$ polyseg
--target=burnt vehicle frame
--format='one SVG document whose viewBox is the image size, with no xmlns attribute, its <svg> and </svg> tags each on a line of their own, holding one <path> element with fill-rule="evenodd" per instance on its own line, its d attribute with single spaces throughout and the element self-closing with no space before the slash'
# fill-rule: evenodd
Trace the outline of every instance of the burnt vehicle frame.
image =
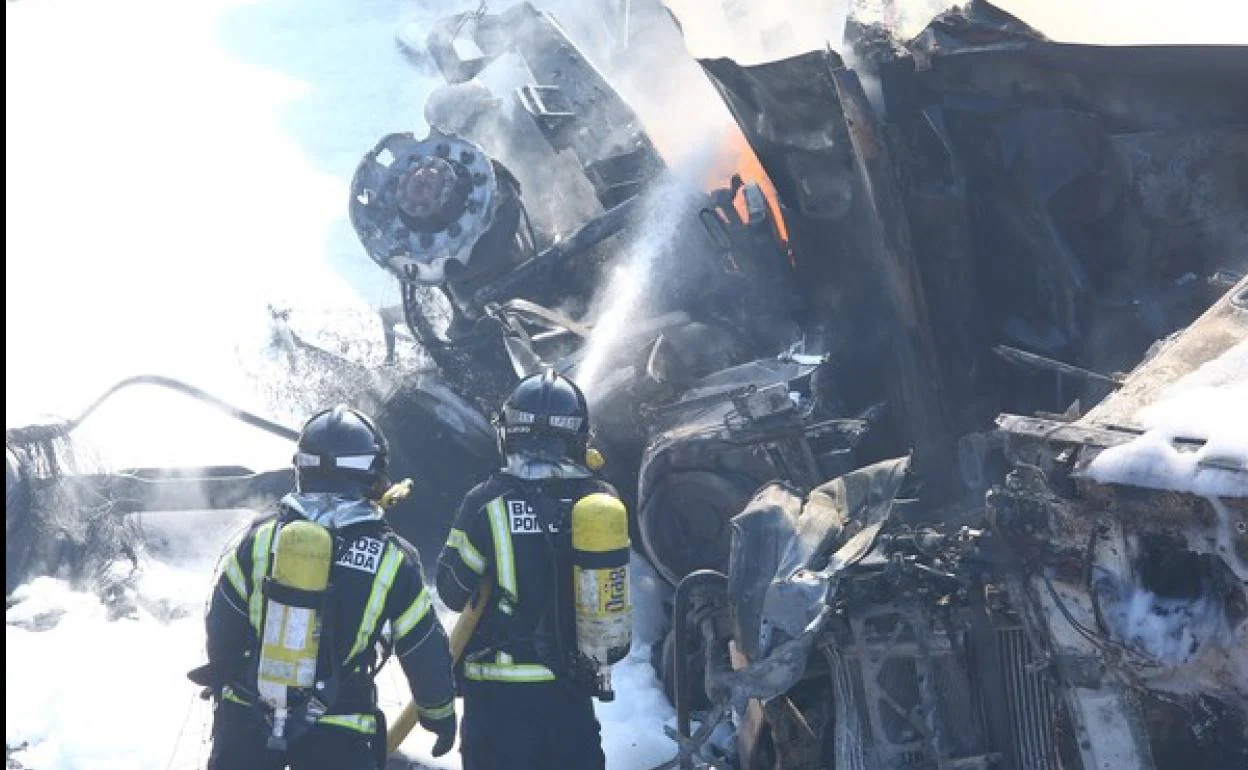
<svg viewBox="0 0 1248 770">
<path fill-rule="evenodd" d="M 700 297 L 672 297 L 638 334 L 637 354 L 599 428 L 614 478 L 637 516 L 637 542 L 676 590 L 670 673 L 678 708 L 679 764 L 701 763 L 715 717 L 746 717 L 740 754 L 747 766 L 816 767 L 841 750 L 850 766 L 1078 767 L 1108 757 L 1142 768 L 1155 760 L 1139 726 L 1168 708 L 1168 726 L 1202 709 L 1235 739 L 1243 711 L 1181 696 L 1140 716 L 1132 699 L 1157 687 L 1120 687 L 1136 656 L 1106 665 L 1090 659 L 1106 649 L 1069 628 L 1097 629 L 1095 603 L 1079 593 L 1055 602 L 1092 539 L 1046 530 L 1055 520 L 1107 542 L 1122 538 L 1096 507 L 1117 497 L 1067 472 L 1095 436 L 1135 436 L 1117 427 L 1079 425 L 1071 401 L 1096 402 L 1128 381 L 1113 372 L 1133 366 L 1153 340 L 1186 326 L 1247 270 L 1248 233 L 1233 213 L 1245 200 L 1235 175 L 1248 167 L 1247 57 L 1243 48 L 1070 46 L 1051 42 L 985 2 L 940 16 L 912 42 L 851 23 L 855 68 L 831 50 L 746 68 L 725 59 L 701 62 L 772 181 L 789 238 L 782 246 L 758 189 L 732 181 L 691 208 L 678 241 L 700 241 L 710 267 L 726 254 L 755 258 L 796 311 L 761 339 L 738 341 Z M 545 363 L 572 373 L 591 329 L 560 303 L 582 309 L 664 165 L 634 113 L 570 40 L 530 6 L 451 19 L 436 29 L 428 50 L 454 86 L 505 52 L 520 51 L 537 77 L 516 95 L 520 149 L 489 147 L 469 136 L 480 115 L 451 116 L 424 141 L 401 133 L 382 138 L 353 181 L 352 218 L 377 263 L 400 274 L 403 305 L 386 313 L 387 343 L 394 352 L 393 326 L 406 325 L 437 367 L 378 390 L 375 406 L 390 435 L 423 435 L 427 442 L 396 441 L 396 468 L 416 476 L 422 500 L 448 515 L 460 492 L 497 462 L 487 415 L 510 380 Z M 751 582 L 736 566 L 784 539 L 745 527 L 755 517 L 736 515 L 760 486 L 778 477 L 789 482 L 788 526 L 801 519 L 798 502 L 910 448 L 914 503 L 849 507 L 800 566 L 818 590 L 814 629 L 793 620 L 774 650 L 757 640 L 758 606 L 748 633 L 733 614 L 747 592 L 765 596 L 777 574 Z M 446 281 L 414 280 L 393 247 L 430 227 L 470 229 L 467 185 L 485 158 L 495 178 L 498 234 L 487 225 Z M 508 171 L 509 154 L 561 147 L 598 210 L 569 223 L 543 224 L 535 211 L 546 191 Z M 134 474 L 117 510 L 216 505 L 175 491 L 188 474 L 167 469 Z M 586 89 L 607 95 L 627 138 L 573 145 Z M 391 183 L 429 157 L 402 231 L 365 211 Z M 207 468 L 191 475 L 218 479 L 231 506 L 286 477 Z M 394 520 L 425 550 L 439 546 L 445 524 L 399 509 Z M 37 436 L 10 433 L 9 503 L 33 491 L 20 444 Z M 357 366 L 287 334 L 292 354 L 313 356 L 347 380 L 373 381 Z M 1212 521 L 1205 503 L 1166 499 L 1163 522 Z M 711 717 L 693 734 L 690 680 L 700 671 Z M 451 316 L 446 332 L 435 329 L 428 290 L 442 282 Z M 471 24 L 482 58 L 464 61 L 447 40 Z M 862 729 L 851 741 L 818 731 L 857 711 Z M 1085 712 L 1098 703 L 1119 714 L 1107 730 L 1089 729 Z M 545 80 L 540 62 L 556 54 L 579 65 Z M 968 696 L 954 702 L 936 681 L 952 671 Z M 999 662 L 979 679 L 966 663 L 976 655 Z M 975 728 L 961 745 L 946 734 L 950 721 Z M 878 80 L 883 116 L 868 96 L 863 78 Z M 807 344 L 774 358 L 791 343 L 791 321 Z M 737 196 L 754 197 L 745 217 L 734 215 Z M 85 478 L 85 494 L 114 481 Z M 1048 511 L 1034 523 L 1015 513 Z M 1162 551 L 1192 550 L 1167 539 Z M 744 282 L 727 272 L 726 292 Z"/>
</svg>

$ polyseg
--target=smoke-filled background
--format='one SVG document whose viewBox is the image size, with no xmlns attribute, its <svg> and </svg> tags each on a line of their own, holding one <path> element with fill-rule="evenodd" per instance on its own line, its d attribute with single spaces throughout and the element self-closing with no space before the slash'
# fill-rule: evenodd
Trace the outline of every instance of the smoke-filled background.
<svg viewBox="0 0 1248 770">
<path fill-rule="evenodd" d="M 367 262 L 346 220 L 345 194 L 353 166 L 379 136 L 394 130 L 424 131 L 423 99 L 435 80 L 407 65 L 394 43 L 395 33 L 478 3 L 366 0 L 354 3 L 218 0 L 176 6 L 147 0 L 103 4 L 74 0 L 19 0 L 6 5 L 6 425 L 21 424 L 40 412 L 73 413 L 112 381 L 143 370 L 185 377 L 248 406 L 265 407 L 239 356 L 263 347 L 270 304 L 327 314 L 395 303 L 393 280 Z M 1180 8 L 1165 2 L 1014 0 L 1001 4 L 1056 38 L 1100 42 L 1248 42 L 1245 6 L 1226 0 L 1197 0 Z M 671 0 L 694 55 L 782 56 L 837 40 L 844 22 L 845 0 L 800 0 L 748 5 L 760 15 L 760 26 L 728 25 L 714 0 Z M 249 454 L 252 462 L 280 460 L 286 449 L 250 433 L 241 434 L 171 397 L 145 393 L 106 408 L 95 423 L 117 449 L 116 429 L 139 460 L 195 459 L 215 446 Z M 729 117 L 692 62 L 654 62 L 641 78 L 616 84 L 637 108 L 666 158 L 679 158 L 722 142 Z M 855 0 L 854 13 L 917 30 L 943 2 Z M 548 4 L 573 34 L 611 34 L 593 4 L 561 0 Z M 155 414 L 178 408 L 177 431 Z"/>
<path fill-rule="evenodd" d="M 381 337 L 372 309 L 398 302 L 393 280 L 367 260 L 345 217 L 349 179 L 359 158 L 385 132 L 424 131 L 423 102 L 436 80 L 408 63 L 395 44 L 396 32 L 421 40 L 423 23 L 479 3 L 382 0 L 203 0 L 194 4 L 143 0 L 18 0 L 6 5 L 6 426 L 24 425 L 47 413 L 72 416 L 115 380 L 144 371 L 180 377 L 236 403 L 293 424 L 304 415 L 269 377 L 270 308 L 290 309 L 355 336 Z M 27 586 L 6 616 L 6 742 L 25 767 L 43 770 L 194 767 L 206 717 L 182 674 L 202 656 L 200 616 L 214 556 L 243 517 L 227 513 L 148 517 L 149 549 L 132 617 L 117 620 L 94 598 L 47 578 Z M 611 43 L 620 35 L 594 2 L 560 0 L 547 4 L 634 106 L 675 173 L 670 195 L 747 165 L 727 112 L 692 61 L 669 54 L 671 37 L 622 68 Z M 81 431 L 109 466 L 239 463 L 258 469 L 280 467 L 290 459 L 288 443 L 245 428 L 172 394 L 137 390 L 108 403 Z M 757 61 L 838 43 L 847 11 L 914 33 L 944 4 L 921 0 L 789 0 L 764 3 L 670 0 L 692 54 Z M 1083 42 L 1248 43 L 1248 9 L 1233 0 L 1193 0 L 1179 7 L 1159 0 L 1014 0 L 1000 4 L 1055 38 Z M 602 710 L 610 768 L 646 768 L 671 752 L 659 728 L 670 716 L 640 645 L 618 674 L 621 699 Z M 591 380 L 610 367 L 612 333 L 644 309 L 645 288 L 657 280 L 655 258 L 672 232 L 660 204 L 649 228 L 632 244 L 597 308 L 604 331 L 591 348 Z M 657 636 L 651 611 L 637 635 L 644 644 Z M 721 10 L 741 6 L 751 15 L 729 24 Z M 637 581 L 643 601 L 656 583 L 643 573 Z M 390 675 L 387 708 L 397 708 L 396 679 Z"/>
</svg>

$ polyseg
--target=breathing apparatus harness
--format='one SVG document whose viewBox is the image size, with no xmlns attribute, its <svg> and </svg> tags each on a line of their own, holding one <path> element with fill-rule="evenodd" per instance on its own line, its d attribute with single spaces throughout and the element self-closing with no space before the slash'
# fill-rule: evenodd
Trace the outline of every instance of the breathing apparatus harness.
<svg viewBox="0 0 1248 770">
<path fill-rule="evenodd" d="M 373 679 L 392 654 L 394 642 L 383 634 L 369 662 L 348 672 L 338 646 L 337 609 L 338 596 L 328 578 L 334 565 L 348 552 L 353 539 L 343 536 L 332 520 L 321 523 L 311 519 L 290 499 L 283 501 L 275 527 L 268 569 L 259 589 L 264 597 L 263 625 L 247 676 L 256 675 L 257 693 L 245 693 L 270 726 L 269 749 L 284 750 L 325 716 L 349 687 L 376 688 Z M 290 543 L 291 532 L 320 539 L 325 549 L 312 558 L 322 562 L 326 578 L 322 588 L 311 590 L 291 585 L 278 574 L 283 565 L 283 533 Z M 413 484 L 409 478 L 389 487 L 376 501 L 349 502 L 388 509 L 409 495 Z M 384 746 L 385 716 L 374 706 L 372 715 L 382 735 L 379 745 Z"/>
<path fill-rule="evenodd" d="M 567 638 L 573 631 L 565 614 L 573 609 L 570 587 L 565 575 L 571 568 L 570 510 L 560 510 L 568 506 L 543 491 L 540 482 L 526 480 L 522 482 L 532 494 L 534 510 L 549 560 L 548 578 L 554 601 L 545 603 L 532 633 L 522 634 L 515 629 L 508 612 L 501 608 L 515 599 L 493 584 L 491 589 L 494 594 L 478 631 L 484 638 L 484 644 L 465 657 L 464 661 L 483 660 L 496 655 L 530 647 L 537 662 L 551 670 L 556 682 L 577 692 L 591 695 L 609 701 L 613 694 L 598 687 L 592 668 L 577 649 L 574 638 Z"/>
<path fill-rule="evenodd" d="M 502 646 L 533 645 L 536 658 L 555 674 L 555 680 L 609 702 L 614 697 L 610 685 L 609 666 L 624 656 L 619 653 L 621 621 L 625 629 L 623 636 L 631 640 L 631 609 L 628 598 L 628 537 L 627 514 L 619 500 L 606 494 L 591 494 L 565 507 L 556 496 L 548 493 L 547 483 L 562 480 L 589 480 L 605 464 L 601 454 L 591 446 L 588 400 L 574 382 L 550 369 L 521 380 L 495 417 L 500 452 L 506 461 L 501 473 L 516 480 L 531 505 L 547 550 L 554 599 L 542 605 L 531 638 L 517 638 L 513 622 L 504 621 Z M 485 619 L 485 637 L 514 598 L 502 591 Z M 476 652 L 474 658 L 500 650 L 487 644 L 487 649 Z"/>
</svg>

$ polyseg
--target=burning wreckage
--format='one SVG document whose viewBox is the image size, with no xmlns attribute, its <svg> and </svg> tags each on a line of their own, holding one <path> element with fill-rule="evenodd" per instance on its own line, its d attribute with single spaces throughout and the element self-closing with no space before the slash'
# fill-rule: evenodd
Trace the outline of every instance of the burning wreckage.
<svg viewBox="0 0 1248 770">
<path fill-rule="evenodd" d="M 636 544 L 674 589 L 671 630 L 656 661 L 678 711 L 676 766 L 767 768 L 1221 768 L 1248 765 L 1248 455 L 1243 445 L 1183 435 L 1156 438 L 1142 416 L 1185 374 L 1245 357 L 1248 309 L 1248 49 L 1194 47 L 1099 47 L 1053 43 L 987 2 L 942 14 L 911 42 L 850 21 L 843 56 L 828 49 L 751 67 L 725 59 L 700 61 L 765 175 L 727 174 L 708 192 L 681 186 L 637 114 L 551 17 L 526 4 L 439 21 L 421 54 L 447 81 L 428 101 L 429 135 L 389 134 L 364 156 L 351 185 L 350 219 L 371 258 L 400 282 L 402 305 L 384 312 L 388 357 L 399 360 L 408 333 L 431 365 L 413 374 L 373 373 L 283 331 L 290 358 L 310 360 L 341 390 L 358 381 L 394 444 L 396 474 L 414 478 L 424 510 L 447 510 L 497 459 L 488 413 L 517 377 L 546 365 L 590 382 L 606 474 L 628 498 Z M 132 512 L 253 506 L 289 487 L 289 472 L 220 468 L 74 474 L 62 445 L 78 421 L 6 432 L 6 590 L 35 573 L 94 569 L 134 549 L 132 533 L 116 523 Z M 661 273 L 624 324 L 599 311 L 600 293 L 618 267 L 641 255 Z M 1190 472 L 1181 478 L 1122 470 L 1122 455 L 1146 440 Z M 440 545 L 449 524 L 398 506 L 391 518 L 426 553 Z M 511 93 L 493 94 L 478 76 L 505 57 L 522 60 L 529 81 Z M 660 45 L 676 28 L 660 13 L 644 44 Z M 283 436 L 288 429 L 213 401 L 235 416 Z M 721 723 L 734 726 L 735 751 L 709 739 Z M 595 332 L 615 323 L 605 354 Z"/>
</svg>

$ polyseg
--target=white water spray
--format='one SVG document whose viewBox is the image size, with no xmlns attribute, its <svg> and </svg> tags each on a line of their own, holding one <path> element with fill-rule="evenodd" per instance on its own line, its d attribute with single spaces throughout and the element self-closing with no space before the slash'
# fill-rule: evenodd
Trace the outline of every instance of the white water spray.
<svg viewBox="0 0 1248 770">
<path fill-rule="evenodd" d="M 630 333 L 646 311 L 646 298 L 655 282 L 671 278 L 670 271 L 678 260 L 679 244 L 674 242 L 681 223 L 691 215 L 691 204 L 699 192 L 683 180 L 698 177 L 706 168 L 705 159 L 699 160 L 685 165 L 669 179 L 650 193 L 641 234 L 631 245 L 623 262 L 614 269 L 600 295 L 603 304 L 586 349 L 585 357 L 577 372 L 578 383 L 592 401 L 595 390 L 610 373 L 631 337 Z"/>
</svg>

